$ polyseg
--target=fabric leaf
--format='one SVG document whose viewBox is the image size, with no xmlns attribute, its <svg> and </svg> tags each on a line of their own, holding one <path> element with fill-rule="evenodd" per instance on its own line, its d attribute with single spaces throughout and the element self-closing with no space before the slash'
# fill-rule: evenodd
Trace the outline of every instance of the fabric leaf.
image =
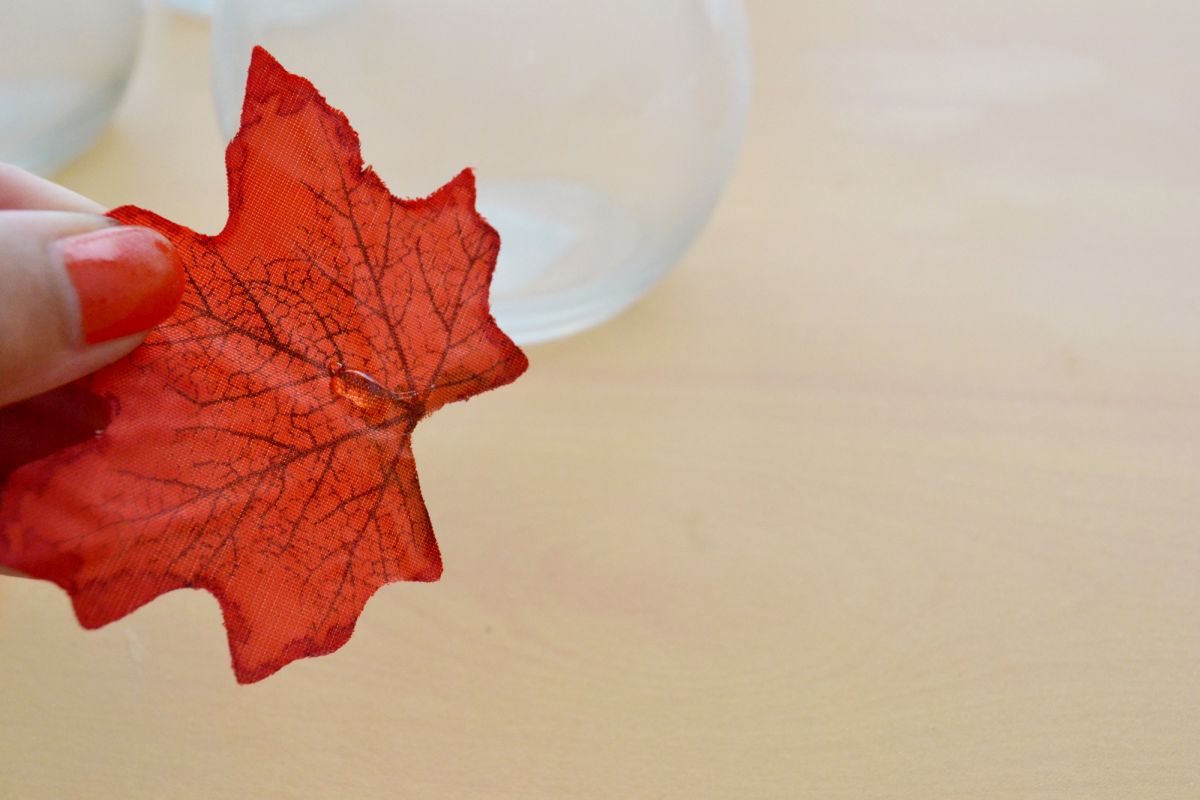
<svg viewBox="0 0 1200 800">
<path fill-rule="evenodd" d="M 175 244 L 189 280 L 180 309 L 129 357 L 87 379 L 89 392 L 107 401 L 111 419 L 102 434 L 13 469 L 0 496 L 0 562 L 66 589 L 81 623 L 90 629 L 118 619 L 167 591 L 186 587 L 209 590 L 220 601 L 238 681 L 255 682 L 297 658 L 331 652 L 348 640 L 367 598 L 389 581 L 436 581 L 443 567 L 418 483 L 410 436 L 418 421 L 444 405 L 511 382 L 527 368 L 526 358 L 496 325 L 489 312 L 488 292 L 499 244 L 498 235 L 475 210 L 474 175 L 466 170 L 426 199 L 397 200 L 361 158 L 357 136 L 341 113 L 331 108 L 307 80 L 287 72 L 263 49 L 254 49 L 240 131 L 228 146 L 229 220 L 219 235 L 204 236 L 143 209 L 126 206 L 110 212 L 118 221 L 155 228 Z"/>
</svg>

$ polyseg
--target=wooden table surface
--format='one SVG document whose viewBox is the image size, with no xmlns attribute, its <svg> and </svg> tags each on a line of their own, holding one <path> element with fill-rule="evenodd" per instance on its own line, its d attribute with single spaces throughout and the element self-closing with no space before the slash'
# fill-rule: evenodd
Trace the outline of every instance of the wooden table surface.
<svg viewBox="0 0 1200 800">
<path fill-rule="evenodd" d="M 252 688 L 234 685 L 216 601 L 203 592 L 174 592 L 100 632 L 81 631 L 57 588 L 23 579 L 0 579 L 0 797 L 24 798 L 1200 798 L 1200 95 L 1199 8 L 1192 0 L 846 0 L 834 4 L 751 0 L 757 88 L 745 151 L 730 190 L 709 227 L 669 278 L 635 309 L 596 331 L 531 350 L 532 370 L 511 389 L 442 411 L 418 431 L 415 447 L 448 570 L 440 584 L 389 586 L 370 602 L 352 641 L 334 656 L 302 661 Z M 225 213 L 221 144 L 209 98 L 205 25 L 156 12 L 138 74 L 112 128 L 60 180 L 108 205 L 134 201 L 203 230 L 219 230 Z"/>
</svg>

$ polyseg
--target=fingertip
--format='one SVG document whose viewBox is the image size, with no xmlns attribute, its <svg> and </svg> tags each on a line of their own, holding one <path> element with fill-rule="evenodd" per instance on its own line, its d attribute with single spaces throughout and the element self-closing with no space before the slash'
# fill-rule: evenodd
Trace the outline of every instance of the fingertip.
<svg viewBox="0 0 1200 800">
<path fill-rule="evenodd" d="M 78 298 L 82 339 L 89 344 L 96 344 L 145 331 L 169 317 L 178 305 L 184 289 L 183 271 L 174 247 L 164 236 L 151 229 L 137 226 L 116 226 L 66 238 L 54 244 Z"/>
<path fill-rule="evenodd" d="M 0 358 L 0 406 L 32 396 L 90 373 L 124 356 L 140 344 L 146 331 L 172 314 L 182 294 L 185 279 L 171 243 L 150 228 L 121 225 L 101 216 L 47 211 L 0 211 Z"/>
</svg>

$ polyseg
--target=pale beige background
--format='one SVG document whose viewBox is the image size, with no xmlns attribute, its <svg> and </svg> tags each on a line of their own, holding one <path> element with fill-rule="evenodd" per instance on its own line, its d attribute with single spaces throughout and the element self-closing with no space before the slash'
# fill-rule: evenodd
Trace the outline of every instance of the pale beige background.
<svg viewBox="0 0 1200 800">
<path fill-rule="evenodd" d="M 441 584 L 390 586 L 372 600 L 352 641 L 335 656 L 298 663 L 253 688 L 234 685 L 215 601 L 201 593 L 176 593 L 99 632 L 81 632 L 56 588 L 0 578 L 0 796 L 10 798 L 1200 798 L 1200 102 L 1199 10 L 1194 0 L 841 0 L 835 3 L 753 0 L 757 93 L 741 169 L 711 226 L 669 279 L 636 309 L 600 330 L 531 351 L 533 368 L 514 388 L 441 412 L 418 431 L 415 450 L 448 568 Z M 112 130 L 62 181 L 108 204 L 139 202 L 201 229 L 218 230 L 224 217 L 224 179 L 208 90 L 204 26 L 155 16 L 145 59 Z"/>
</svg>

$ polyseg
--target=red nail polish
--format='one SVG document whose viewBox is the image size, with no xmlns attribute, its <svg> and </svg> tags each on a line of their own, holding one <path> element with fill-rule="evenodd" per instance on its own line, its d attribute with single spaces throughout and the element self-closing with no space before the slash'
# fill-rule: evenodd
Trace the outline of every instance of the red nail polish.
<svg viewBox="0 0 1200 800">
<path fill-rule="evenodd" d="M 183 272 L 171 243 L 157 232 L 144 227 L 123 226 L 109 228 L 60 240 L 55 244 L 79 299 L 84 340 L 91 345 L 146 330 L 170 316 L 180 300 L 184 283 Z"/>
</svg>

